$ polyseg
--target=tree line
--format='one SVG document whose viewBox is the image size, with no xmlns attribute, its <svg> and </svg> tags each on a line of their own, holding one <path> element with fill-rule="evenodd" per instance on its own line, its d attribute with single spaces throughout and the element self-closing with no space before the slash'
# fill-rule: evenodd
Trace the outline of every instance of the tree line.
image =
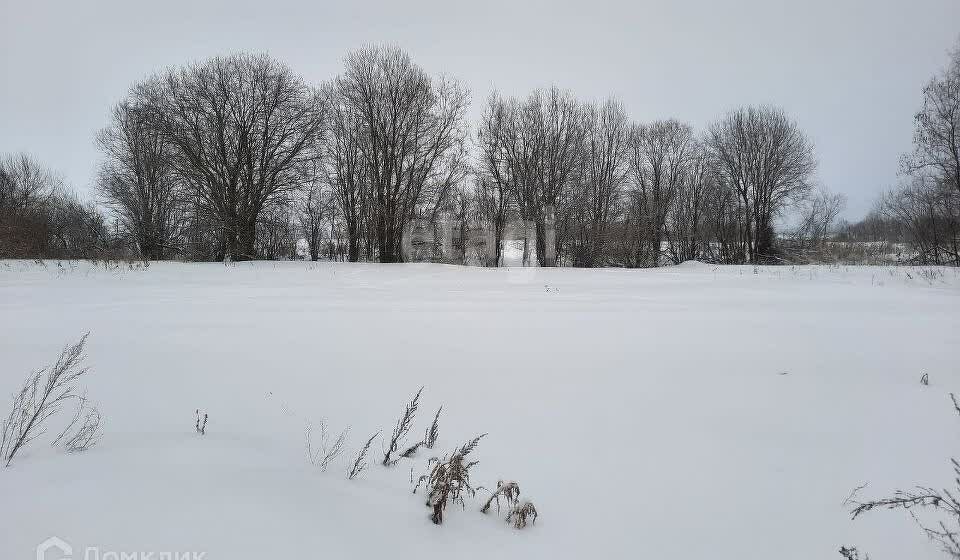
<svg viewBox="0 0 960 560">
<path fill-rule="evenodd" d="M 559 265 L 645 267 L 694 259 L 722 263 L 790 261 L 792 250 L 827 241 L 844 199 L 813 186 L 817 164 L 812 142 L 789 116 L 776 107 L 744 107 L 731 111 L 700 132 L 676 119 L 634 123 L 619 100 L 583 101 L 556 86 L 514 98 L 495 91 L 487 97 L 478 123 L 468 123 L 469 92 L 458 80 L 429 74 L 399 48 L 370 46 L 348 54 L 341 74 L 320 85 L 310 84 L 283 63 L 266 55 L 239 54 L 169 69 L 133 85 L 96 139 L 102 155 L 95 188 L 102 206 L 82 205 L 64 191 L 61 181 L 26 156 L 8 157 L 0 166 L 0 239 L 2 256 L 88 256 L 97 251 L 128 251 L 140 259 L 231 260 L 296 258 L 301 244 L 311 259 L 400 262 L 405 226 L 412 220 L 452 222 L 457 252 L 464 255 L 470 231 L 482 226 L 492 230 L 497 264 L 504 233 L 515 220 L 531 224 L 536 232 L 536 259 L 547 266 L 548 241 Z M 944 193 L 944 153 L 918 150 L 910 162 L 926 192 L 935 185 Z M 942 107 L 931 102 L 918 126 L 917 147 L 942 137 Z M 777 226 L 790 209 L 800 209 L 801 225 L 789 230 Z M 938 249 L 942 254 L 949 212 L 936 217 Z M 927 86 L 926 96 L 940 95 L 942 86 Z M 956 101 L 956 68 L 949 86 Z"/>
</svg>

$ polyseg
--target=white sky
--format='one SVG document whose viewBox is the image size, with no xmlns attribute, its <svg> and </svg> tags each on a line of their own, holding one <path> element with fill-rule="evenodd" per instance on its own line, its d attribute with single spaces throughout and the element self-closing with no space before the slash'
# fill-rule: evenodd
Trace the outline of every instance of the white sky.
<svg viewBox="0 0 960 560">
<path fill-rule="evenodd" d="M 726 0 L 527 2 L 384 1 L 371 2 L 172 0 L 144 3 L 127 0 L 0 0 L 0 152 L 28 151 L 59 172 L 81 193 L 89 193 L 98 155 L 93 142 L 94 133 L 105 124 L 111 105 L 122 98 L 131 83 L 165 67 L 236 51 L 266 51 L 290 65 L 308 81 L 318 83 L 338 74 L 347 51 L 368 43 L 389 42 L 406 49 L 429 73 L 447 73 L 465 82 L 473 94 L 472 118 L 476 118 L 494 86 L 510 96 L 555 83 L 587 100 L 617 95 L 637 121 L 675 117 L 701 128 L 739 104 L 772 104 L 784 107 L 816 143 L 822 184 L 849 196 L 848 218 L 867 212 L 878 193 L 897 182 L 897 159 L 910 146 L 913 114 L 919 107 L 923 83 L 944 64 L 960 33 L 960 0 Z"/>
</svg>

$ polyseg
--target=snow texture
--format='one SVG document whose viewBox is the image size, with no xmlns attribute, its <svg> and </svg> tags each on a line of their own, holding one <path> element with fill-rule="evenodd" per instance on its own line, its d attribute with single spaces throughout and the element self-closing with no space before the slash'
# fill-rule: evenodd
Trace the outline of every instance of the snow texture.
<svg viewBox="0 0 960 560">
<path fill-rule="evenodd" d="M 875 512 L 853 522 L 842 503 L 854 487 L 868 481 L 867 497 L 916 484 L 949 485 L 960 425 L 947 394 L 960 389 L 960 278 L 955 270 L 872 267 L 719 267 L 696 263 L 654 270 L 488 269 L 423 264 L 401 265 L 305 263 L 153 264 L 145 270 L 93 268 L 89 263 L 0 262 L 0 410 L 30 371 L 55 360 L 59 350 L 88 331 L 86 391 L 105 417 L 103 440 L 88 453 L 66 454 L 39 440 L 0 473 L 0 559 L 33 559 L 36 545 L 54 534 L 80 551 L 197 551 L 207 560 L 342 558 L 464 558 L 837 559 L 840 545 L 855 545 L 878 560 L 942 558 L 903 512 Z M 433 526 L 423 496 L 410 491 L 432 455 L 443 456 L 482 432 L 471 481 L 493 489 L 497 480 L 516 480 L 541 513 L 535 525 L 516 531 L 494 512 L 479 514 L 487 493 L 447 510 L 443 526 Z M 378 429 L 388 436 L 404 406 L 421 385 L 425 386 L 411 438 L 419 438 L 442 404 L 438 445 L 388 469 L 380 465 L 384 435 L 371 446 L 367 470 L 351 482 L 345 478 L 359 447 Z M 304 426 L 321 420 L 350 430 L 346 449 L 325 474 L 309 464 L 304 449 Z M 210 414 L 205 436 L 195 432 L 195 410 Z"/>
</svg>

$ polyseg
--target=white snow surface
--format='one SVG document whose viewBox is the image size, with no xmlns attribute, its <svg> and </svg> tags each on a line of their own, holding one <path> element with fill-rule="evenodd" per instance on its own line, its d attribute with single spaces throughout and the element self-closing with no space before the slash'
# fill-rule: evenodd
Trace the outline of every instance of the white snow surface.
<svg viewBox="0 0 960 560">
<path fill-rule="evenodd" d="M 205 560 L 348 558 L 461 558 L 838 559 L 840 545 L 856 545 L 874 560 L 931 559 L 943 557 L 903 512 L 873 512 L 853 522 L 842 502 L 855 487 L 868 481 L 864 497 L 878 497 L 915 484 L 949 486 L 960 426 L 947 394 L 960 390 L 960 277 L 955 270 L 876 267 L 720 267 L 696 263 L 652 270 L 488 269 L 425 264 L 395 265 L 274 262 L 223 264 L 154 263 L 146 270 L 106 270 L 85 263 L 0 262 L 0 410 L 5 418 L 10 396 L 30 371 L 53 362 L 61 348 L 88 331 L 86 389 L 107 422 L 101 444 L 86 453 L 64 454 L 40 439 L 0 473 L 0 560 L 33 559 L 36 545 L 54 534 L 82 552 L 203 552 Z M 541 515 L 534 526 L 515 531 L 497 513 L 479 514 L 486 493 L 448 510 L 442 527 L 430 523 L 422 494 L 412 495 L 411 477 L 423 473 L 428 456 L 447 453 L 480 432 L 473 482 L 494 489 L 498 479 L 519 481 L 522 499 L 532 499 Z M 345 476 L 360 445 L 378 429 L 388 436 L 405 404 L 422 384 L 424 391 L 410 442 L 421 437 L 441 404 L 439 445 L 391 468 L 381 467 L 383 437 L 373 444 L 367 470 L 351 482 Z M 304 426 L 322 420 L 334 436 L 349 425 L 347 449 L 324 474 L 307 462 Z M 193 431 L 197 407 L 210 413 L 205 437 Z"/>
</svg>

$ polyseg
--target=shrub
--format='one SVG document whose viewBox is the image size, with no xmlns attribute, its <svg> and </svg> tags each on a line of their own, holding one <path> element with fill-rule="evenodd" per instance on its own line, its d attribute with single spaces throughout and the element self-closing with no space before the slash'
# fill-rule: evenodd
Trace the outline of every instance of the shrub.
<svg viewBox="0 0 960 560">
<path fill-rule="evenodd" d="M 60 412 L 65 403 L 74 399 L 81 399 L 76 385 L 80 377 L 89 370 L 81 365 L 85 357 L 83 351 L 88 332 L 76 344 L 65 347 L 54 365 L 37 371 L 29 375 L 20 391 L 15 394 L 12 409 L 2 426 L 0 437 L 0 456 L 6 467 L 10 464 L 18 452 L 43 433 L 50 418 Z"/>
</svg>

